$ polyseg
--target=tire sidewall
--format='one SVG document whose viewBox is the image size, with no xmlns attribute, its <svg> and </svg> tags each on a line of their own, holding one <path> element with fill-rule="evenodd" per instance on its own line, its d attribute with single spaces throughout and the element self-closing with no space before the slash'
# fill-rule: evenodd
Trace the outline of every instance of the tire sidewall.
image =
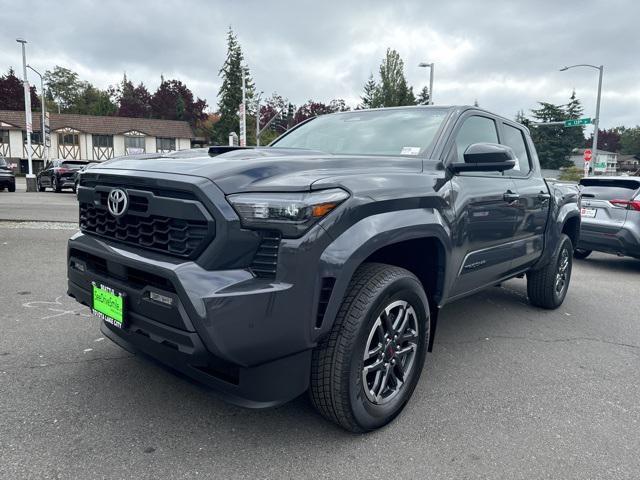
<svg viewBox="0 0 640 480">
<path fill-rule="evenodd" d="M 429 306 L 427 298 L 421 285 L 417 279 L 409 277 L 404 277 L 395 280 L 384 286 L 377 296 L 376 300 L 369 305 L 361 323 L 356 337 L 351 354 L 349 374 L 349 397 L 353 416 L 359 426 L 364 430 L 372 430 L 380 427 L 392 421 L 402 410 L 410 398 L 416 386 L 423 368 L 429 337 Z M 388 404 L 376 405 L 369 401 L 364 391 L 362 379 L 363 355 L 370 330 L 383 309 L 392 302 L 398 300 L 405 300 L 413 306 L 416 314 L 419 328 L 418 349 L 411 375 L 409 380 L 395 399 L 391 400 Z"/>
<path fill-rule="evenodd" d="M 573 246 L 569 237 L 565 235 L 561 241 L 553 264 L 554 266 L 554 277 L 557 273 L 563 250 L 566 249 L 568 254 L 568 261 L 567 274 L 563 290 L 562 290 L 559 295 L 555 288 L 555 282 L 553 282 L 553 296 L 555 304 L 558 306 L 562 304 L 568 292 L 572 273 L 573 253 Z"/>
</svg>

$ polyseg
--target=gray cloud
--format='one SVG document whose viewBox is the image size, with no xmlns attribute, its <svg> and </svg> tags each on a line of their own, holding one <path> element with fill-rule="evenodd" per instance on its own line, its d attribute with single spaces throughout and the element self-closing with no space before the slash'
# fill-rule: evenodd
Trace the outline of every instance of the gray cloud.
<svg viewBox="0 0 640 480">
<path fill-rule="evenodd" d="M 43 71 L 57 64 L 77 70 L 81 76 L 102 87 L 119 82 L 124 71 L 135 81 L 142 81 L 152 90 L 158 85 L 160 74 L 182 79 L 214 109 L 219 81 L 217 74 L 224 59 L 227 26 L 232 25 L 238 35 L 258 89 L 268 94 L 275 91 L 300 104 L 310 98 L 327 101 L 333 98 L 343 98 L 354 105 L 370 72 L 376 73 L 387 46 L 398 49 L 405 61 L 407 78 L 417 91 L 426 83 L 427 71 L 416 67 L 421 60 L 436 61 L 435 103 L 471 103 L 477 99 L 481 106 L 510 117 L 520 109 L 529 110 L 540 100 L 565 103 L 575 87 L 588 115 L 593 115 L 598 72 L 583 68 L 561 73 L 557 69 L 565 64 L 582 63 L 605 64 L 605 71 L 601 126 L 640 124 L 640 64 L 638 58 L 640 43 L 636 30 L 640 4 L 631 0 L 587 1 L 483 1 L 461 0 L 453 2 L 413 1 L 334 1 L 311 2 L 257 1 L 76 1 L 43 2 L 0 0 L 3 24 L 0 34 L 0 69 L 20 66 L 20 50 L 14 39 L 20 35 L 28 39 L 29 63 Z"/>
</svg>

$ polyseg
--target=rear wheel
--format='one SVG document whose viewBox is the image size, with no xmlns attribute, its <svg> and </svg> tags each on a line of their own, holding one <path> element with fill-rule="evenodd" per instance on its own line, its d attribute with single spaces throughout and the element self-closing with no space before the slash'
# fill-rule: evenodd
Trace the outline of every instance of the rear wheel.
<svg viewBox="0 0 640 480">
<path fill-rule="evenodd" d="M 16 187 L 15 184 L 12 184 L 8 186 L 8 191 L 10 192 L 14 192 L 16 191 Z"/>
<path fill-rule="evenodd" d="M 61 192 L 61 189 L 58 178 L 54 175 L 52 178 L 52 187 L 54 191 L 58 193 Z"/>
<path fill-rule="evenodd" d="M 410 398 L 421 374 L 429 338 L 429 310 L 427 297 L 419 280 L 407 270 L 383 264 L 364 264 L 355 273 L 330 333 L 313 352 L 310 395 L 315 406 L 324 417 L 352 432 L 365 432 L 381 427 L 393 420 L 402 410 Z"/>
<path fill-rule="evenodd" d="M 567 235 L 562 234 L 551 261 L 543 268 L 539 270 L 531 271 L 527 273 L 527 291 L 530 302 L 536 306 L 548 309 L 554 309 L 559 307 L 563 302 L 566 296 L 568 290 L 572 269 L 572 260 L 573 246 L 571 241 Z"/>
<path fill-rule="evenodd" d="M 592 252 L 592 250 L 578 249 L 578 248 L 574 250 L 574 257 L 578 259 L 584 259 L 588 257 Z"/>
</svg>

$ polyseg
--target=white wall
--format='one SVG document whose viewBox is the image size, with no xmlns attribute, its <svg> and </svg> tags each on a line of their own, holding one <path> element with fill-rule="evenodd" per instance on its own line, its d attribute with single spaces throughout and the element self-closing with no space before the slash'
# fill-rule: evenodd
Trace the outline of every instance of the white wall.
<svg viewBox="0 0 640 480">
<path fill-rule="evenodd" d="M 19 158 L 23 158 L 23 154 L 24 152 L 23 147 L 22 130 L 10 130 L 9 133 L 10 153 L 10 157 Z"/>
</svg>

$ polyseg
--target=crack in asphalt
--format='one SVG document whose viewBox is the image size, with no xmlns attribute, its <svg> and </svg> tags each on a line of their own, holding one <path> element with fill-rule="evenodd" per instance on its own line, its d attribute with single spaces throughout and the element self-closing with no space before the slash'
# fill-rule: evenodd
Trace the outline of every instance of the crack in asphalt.
<svg viewBox="0 0 640 480">
<path fill-rule="evenodd" d="M 48 363 L 44 362 L 42 364 L 34 365 L 30 364 L 28 365 L 24 365 L 10 366 L 6 365 L 0 366 L 0 370 L 4 371 L 22 369 L 36 369 L 60 366 L 65 365 L 87 363 L 91 363 L 101 361 L 105 361 L 125 359 L 135 357 L 135 355 L 130 354 L 130 355 L 107 357 L 96 357 L 79 360 L 60 361 Z"/>
<path fill-rule="evenodd" d="M 476 343 L 493 339 L 521 340 L 545 343 L 556 343 L 580 341 L 588 341 L 601 343 L 630 348 L 633 349 L 640 349 L 640 345 L 624 343 L 589 337 L 571 337 L 555 339 L 544 339 L 522 336 L 513 336 L 495 335 L 493 336 L 483 337 L 471 340 L 466 340 L 447 342 L 436 342 L 442 344 L 465 344 Z"/>
</svg>

